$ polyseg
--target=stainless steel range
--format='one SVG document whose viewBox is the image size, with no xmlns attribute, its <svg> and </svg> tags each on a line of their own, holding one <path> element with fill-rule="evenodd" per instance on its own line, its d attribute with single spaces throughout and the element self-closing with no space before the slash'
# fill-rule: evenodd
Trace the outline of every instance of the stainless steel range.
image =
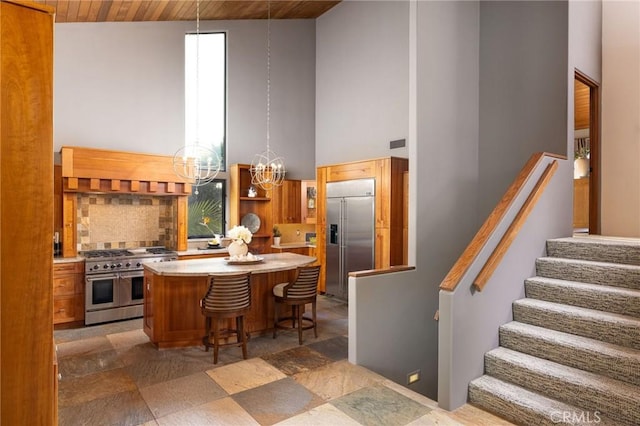
<svg viewBox="0 0 640 426">
<path fill-rule="evenodd" d="M 89 325 L 111 321 L 139 317 L 143 316 L 144 280 L 143 263 L 152 262 L 163 262 L 177 260 L 177 253 L 162 247 L 151 247 L 143 249 L 128 249 L 94 250 L 79 252 L 85 259 L 85 324 Z"/>
</svg>

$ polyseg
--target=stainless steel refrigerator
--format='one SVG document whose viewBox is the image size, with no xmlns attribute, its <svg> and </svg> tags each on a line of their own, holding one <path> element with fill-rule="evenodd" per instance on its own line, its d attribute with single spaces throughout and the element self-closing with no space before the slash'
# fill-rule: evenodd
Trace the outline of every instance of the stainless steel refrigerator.
<svg viewBox="0 0 640 426">
<path fill-rule="evenodd" d="M 374 265 L 375 215 L 375 179 L 360 179 L 355 180 L 326 183 L 326 233 L 326 293 L 344 300 L 348 300 L 348 273 L 354 271 L 373 269 Z"/>
</svg>

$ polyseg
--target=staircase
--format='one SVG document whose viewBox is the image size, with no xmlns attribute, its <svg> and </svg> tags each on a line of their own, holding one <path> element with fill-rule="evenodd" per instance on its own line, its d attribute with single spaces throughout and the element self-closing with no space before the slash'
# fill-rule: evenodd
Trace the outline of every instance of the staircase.
<svg viewBox="0 0 640 426">
<path fill-rule="evenodd" d="M 555 239 L 547 241 L 547 256 L 536 260 L 536 277 L 525 280 L 526 298 L 513 302 L 513 321 L 499 328 L 500 347 L 485 354 L 485 375 L 469 383 L 469 402 L 517 424 L 528 425 L 588 424 L 593 425 L 640 425 L 640 240 L 592 237 Z"/>
</svg>

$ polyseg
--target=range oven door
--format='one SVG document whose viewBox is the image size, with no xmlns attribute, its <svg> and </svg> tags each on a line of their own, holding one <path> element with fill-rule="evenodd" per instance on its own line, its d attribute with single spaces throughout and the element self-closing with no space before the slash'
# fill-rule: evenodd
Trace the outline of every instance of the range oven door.
<svg viewBox="0 0 640 426">
<path fill-rule="evenodd" d="M 118 274 L 99 274 L 97 275 L 90 275 L 86 276 L 85 307 L 86 312 L 95 311 L 117 307 L 118 305 Z"/>
<path fill-rule="evenodd" d="M 119 296 L 119 306 L 141 305 L 143 303 L 144 291 L 144 271 L 137 271 L 135 272 L 121 273 L 118 286 Z"/>
</svg>

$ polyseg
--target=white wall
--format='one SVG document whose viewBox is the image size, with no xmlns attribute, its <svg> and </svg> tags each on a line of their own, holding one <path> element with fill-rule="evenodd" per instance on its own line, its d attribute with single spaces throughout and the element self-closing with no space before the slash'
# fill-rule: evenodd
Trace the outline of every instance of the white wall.
<svg viewBox="0 0 640 426">
<path fill-rule="evenodd" d="M 80 146 L 171 155 L 184 143 L 184 34 L 195 30 L 195 22 L 164 22 L 55 24 L 54 75 L 54 152 L 64 145 Z M 315 178 L 315 20 L 271 20 L 271 148 L 284 157 L 291 178 Z M 201 31 L 228 31 L 228 125 L 227 153 L 228 163 L 251 163 L 254 155 L 266 149 L 266 83 L 267 79 L 266 20 L 242 21 L 201 21 Z"/>
<path fill-rule="evenodd" d="M 602 0 L 569 0 L 569 68 L 571 80 L 571 93 L 573 93 L 573 85 L 574 69 L 576 68 L 597 82 L 601 82 L 602 70 Z M 573 110 L 573 101 L 568 103 Z M 568 121 L 573 123 L 573 117 Z M 573 125 L 569 127 L 573 130 Z"/>
<path fill-rule="evenodd" d="M 601 230 L 604 235 L 631 237 L 640 237 L 640 148 L 640 1 L 610 1 L 603 1 L 602 47 L 603 51 L 602 72 L 602 115 L 601 168 L 602 172 L 601 187 Z"/>
<path fill-rule="evenodd" d="M 408 138 L 408 107 L 409 3 L 405 1 L 347 1 L 339 4 L 317 19 L 316 30 L 316 122 L 323 124 L 316 126 L 316 164 L 323 165 L 387 156 L 408 157 L 408 148 L 389 149 L 389 141 Z"/>
</svg>

